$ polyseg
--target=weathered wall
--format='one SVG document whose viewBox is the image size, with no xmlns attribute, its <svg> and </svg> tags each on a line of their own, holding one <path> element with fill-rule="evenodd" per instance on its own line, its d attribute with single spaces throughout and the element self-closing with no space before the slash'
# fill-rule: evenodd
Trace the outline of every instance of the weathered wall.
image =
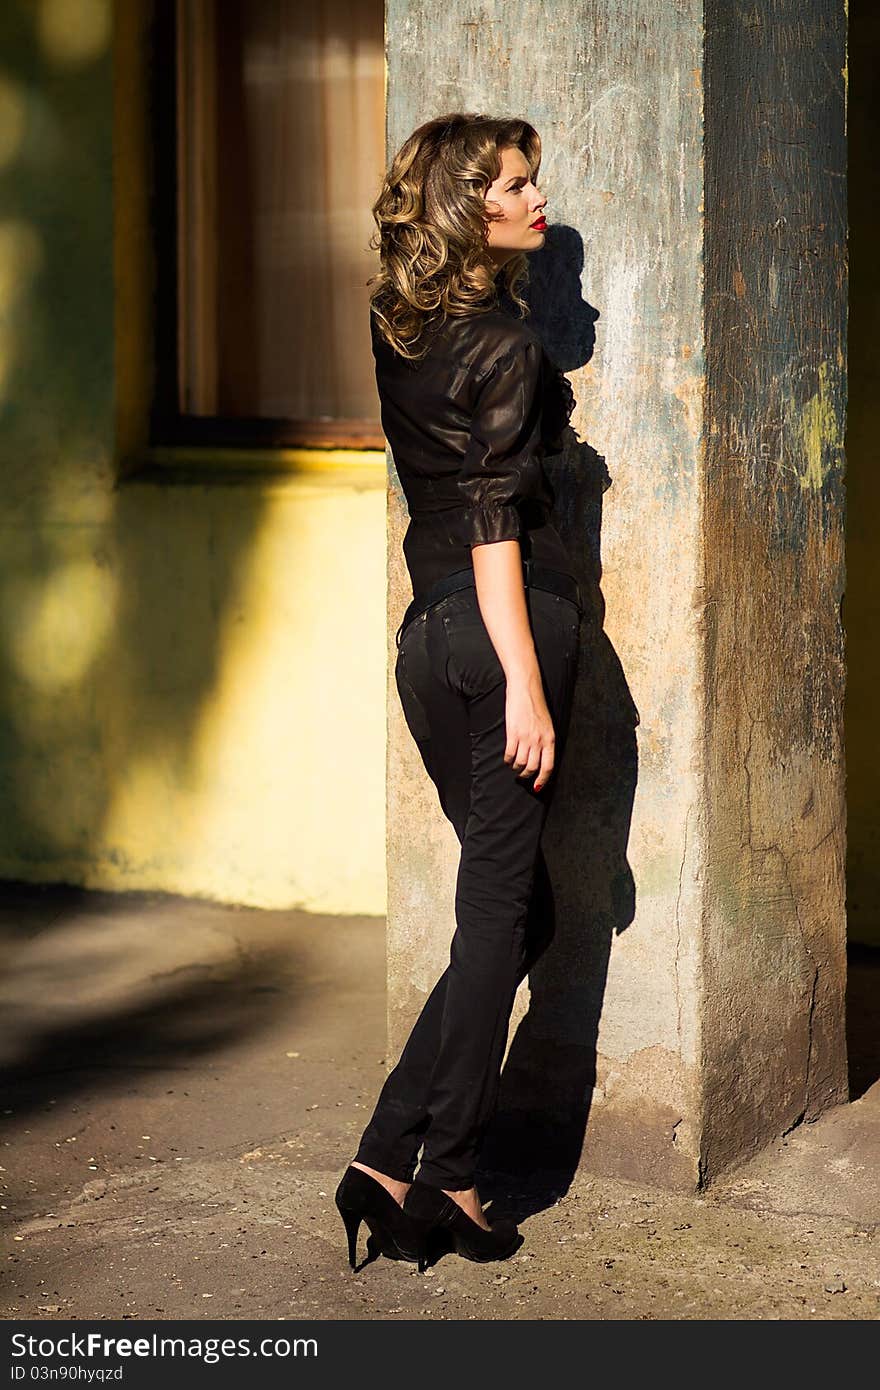
<svg viewBox="0 0 880 1390">
<path fill-rule="evenodd" d="M 594 604 L 600 559 L 606 613 L 604 634 L 585 656 L 569 745 L 545 839 L 557 890 L 557 940 L 520 995 L 502 1091 L 500 1129 L 532 1122 L 542 1161 L 576 1162 L 588 1117 L 584 1161 L 592 1167 L 692 1184 L 697 1176 L 699 881 L 703 858 L 699 817 L 699 461 L 703 357 L 700 294 L 701 224 L 701 5 L 692 4 L 487 2 L 477 18 L 466 5 L 390 0 L 387 13 L 390 153 L 423 118 L 453 109 L 522 113 L 536 125 L 545 144 L 541 178 L 552 226 L 544 250 L 532 257 L 533 313 L 549 349 L 569 372 L 580 404 L 573 421 L 582 439 L 549 465 L 558 491 L 560 522 Z M 441 813 L 400 714 L 392 677 L 389 693 L 389 915 L 390 1031 L 395 1053 L 424 996 L 448 958 L 457 842 Z M 391 476 L 389 632 L 393 633 L 408 595 L 399 554 L 406 509 Z"/>
<path fill-rule="evenodd" d="M 486 3 L 478 20 L 465 8 L 389 0 L 389 152 L 425 117 L 455 108 L 527 114 L 543 135 L 551 233 L 532 263 L 535 322 L 575 386 L 579 435 L 555 471 L 562 526 L 593 600 L 606 622 L 583 665 L 569 749 L 546 838 L 557 889 L 557 941 L 520 994 L 489 1161 L 518 1163 L 525 1152 L 564 1168 L 585 1166 L 687 1186 L 707 1180 L 774 1134 L 844 1095 L 842 665 L 842 416 L 844 395 L 843 2 L 727 4 L 597 0 L 590 4 Z M 390 687 L 389 957 L 392 1054 L 448 954 L 456 847 L 409 739 Z M 390 496 L 390 631 L 408 597 L 398 553 L 406 514 L 393 475 Z M 428 827 L 414 850 L 413 822 Z"/>
<path fill-rule="evenodd" d="M 143 443 L 150 388 L 151 279 L 142 5 L 117 5 L 114 45 L 110 6 L 69 4 L 0 8 L 0 305 L 0 876 L 117 889 L 158 889 L 271 907 L 298 905 L 325 912 L 383 913 L 385 458 L 347 459 L 263 479 L 115 483 Z"/>
<path fill-rule="evenodd" d="M 847 871 L 849 935 L 852 940 L 880 947 L 880 737 L 877 719 L 877 691 L 880 680 L 880 592 L 877 533 L 880 510 L 880 469 L 877 464 L 880 429 L 880 356 L 877 351 L 877 325 L 880 320 L 880 279 L 876 253 L 880 206 L 876 168 L 880 136 L 880 107 L 876 95 L 876 75 L 880 67 L 880 11 L 871 0 L 850 0 L 848 151 L 849 263 L 850 288 L 848 334 L 849 345 L 847 453 L 847 583 L 844 607 L 847 659 L 847 691 L 846 710 L 848 849 Z"/>
<path fill-rule="evenodd" d="M 841 710 L 845 681 L 841 602 L 844 589 L 844 433 L 846 374 L 846 153 L 844 132 L 845 0 L 774 0 L 746 9 L 708 0 L 706 7 L 706 235 L 705 280 L 707 404 L 705 511 L 705 684 L 707 845 L 702 1035 L 704 1063 L 703 1168 L 709 1173 L 846 1096 L 845 991 L 845 797 Z"/>
</svg>

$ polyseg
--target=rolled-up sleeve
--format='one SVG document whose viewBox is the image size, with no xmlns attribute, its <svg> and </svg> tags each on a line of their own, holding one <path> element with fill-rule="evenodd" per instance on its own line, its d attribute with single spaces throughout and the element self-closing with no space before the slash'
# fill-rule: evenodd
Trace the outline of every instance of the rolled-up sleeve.
<svg viewBox="0 0 880 1390">
<path fill-rule="evenodd" d="M 520 538 L 521 519 L 517 504 L 535 495 L 540 486 L 542 450 L 542 358 L 540 345 L 526 339 L 501 355 L 478 382 L 469 440 L 457 484 L 466 504 L 466 534 L 469 546 Z"/>
</svg>

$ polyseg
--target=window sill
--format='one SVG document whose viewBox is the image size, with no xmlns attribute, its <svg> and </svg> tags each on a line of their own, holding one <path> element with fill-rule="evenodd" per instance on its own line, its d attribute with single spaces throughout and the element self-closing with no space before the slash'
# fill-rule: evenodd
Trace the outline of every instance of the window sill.
<svg viewBox="0 0 880 1390">
<path fill-rule="evenodd" d="M 258 485 L 301 484 L 359 489 L 385 487 L 387 478 L 385 450 L 375 449 L 280 448 L 262 449 L 179 446 L 153 446 L 124 461 L 117 482 L 117 488 L 134 484 L 173 486 L 254 484 Z"/>
</svg>

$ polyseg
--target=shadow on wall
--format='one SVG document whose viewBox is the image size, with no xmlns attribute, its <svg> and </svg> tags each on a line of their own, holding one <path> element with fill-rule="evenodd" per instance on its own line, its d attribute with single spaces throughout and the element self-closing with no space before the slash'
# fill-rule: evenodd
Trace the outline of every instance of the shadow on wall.
<svg viewBox="0 0 880 1390">
<path fill-rule="evenodd" d="M 502 1074 L 497 1113 L 484 1144 L 481 1164 L 490 1180 L 479 1185 L 490 1193 L 493 1173 L 509 1171 L 513 1155 L 518 1176 L 540 1173 L 544 1185 L 549 1173 L 564 1191 L 579 1165 L 596 1076 L 596 1046 L 612 940 L 629 926 L 635 916 L 635 883 L 626 857 L 638 770 L 636 727 L 640 720 L 618 655 L 603 629 L 604 602 L 600 587 L 602 499 L 611 482 L 604 458 L 569 427 L 564 455 L 546 465 L 556 492 L 555 513 L 559 530 L 576 566 L 585 608 L 579 675 L 565 757 L 542 843 L 554 889 L 555 931 L 552 948 L 543 955 L 529 976 L 530 1008 L 515 1030 Z M 567 372 L 587 364 L 593 353 L 598 312 L 582 299 L 583 242 L 575 230 L 560 226 L 549 233 L 545 255 L 533 260 L 528 297 L 534 308 L 530 320 L 557 365 Z M 546 1193 L 531 1192 L 538 1205 L 546 1204 Z"/>
</svg>

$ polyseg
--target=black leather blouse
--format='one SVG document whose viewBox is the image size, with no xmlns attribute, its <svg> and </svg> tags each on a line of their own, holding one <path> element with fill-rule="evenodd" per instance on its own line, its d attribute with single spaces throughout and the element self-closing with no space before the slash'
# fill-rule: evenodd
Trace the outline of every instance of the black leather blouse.
<svg viewBox="0 0 880 1390">
<path fill-rule="evenodd" d="M 549 358 L 536 334 L 526 323 L 500 308 L 445 322 L 431 331 L 430 346 L 423 360 L 409 362 L 383 341 L 371 312 L 372 339 L 382 425 L 411 516 L 402 546 L 416 599 L 440 578 L 471 566 L 471 546 L 518 538 L 524 558 L 573 576 L 572 560 L 550 518 L 556 494 L 542 464 L 546 455 L 562 452 L 562 435 L 576 403 L 568 381 Z"/>
</svg>

